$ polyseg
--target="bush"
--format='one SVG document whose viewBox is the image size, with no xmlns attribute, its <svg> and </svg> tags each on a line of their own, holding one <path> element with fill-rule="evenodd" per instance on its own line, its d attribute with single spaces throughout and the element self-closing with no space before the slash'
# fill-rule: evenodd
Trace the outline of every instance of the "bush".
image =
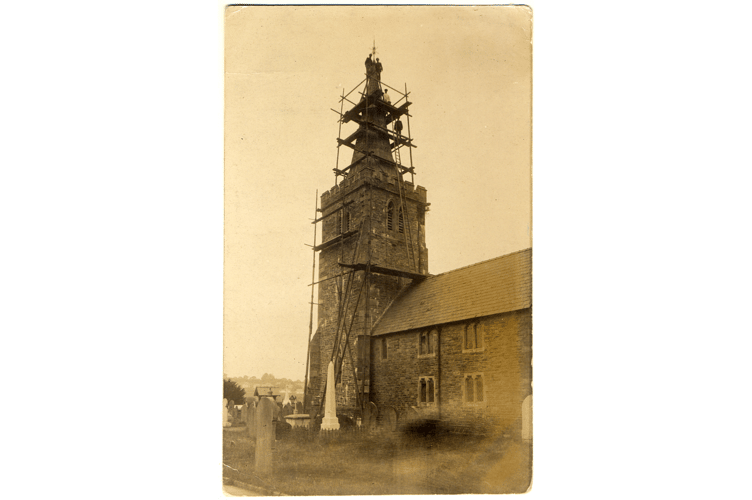
<svg viewBox="0 0 752 500">
<path fill-rule="evenodd" d="M 245 401 L 245 390 L 241 387 L 235 382 L 228 379 L 224 379 L 223 384 L 223 397 L 228 400 L 228 404 L 231 400 L 236 404 L 243 404 Z"/>
</svg>

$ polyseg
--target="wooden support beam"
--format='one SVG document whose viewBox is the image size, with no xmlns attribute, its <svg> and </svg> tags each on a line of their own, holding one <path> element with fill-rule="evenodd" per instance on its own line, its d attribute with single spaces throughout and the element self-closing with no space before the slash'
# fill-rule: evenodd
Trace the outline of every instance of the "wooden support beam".
<svg viewBox="0 0 752 500">
<path fill-rule="evenodd" d="M 344 140 L 338 139 L 341 141 L 348 144 L 352 143 L 358 136 L 362 134 L 363 130 L 359 127 L 358 129 L 345 139 Z"/>
<path fill-rule="evenodd" d="M 366 157 L 373 154 L 370 152 L 365 152 L 354 147 L 350 146 L 353 149 L 359 152 L 364 155 L 364 156 L 355 161 L 349 166 L 342 169 L 333 169 L 337 175 L 346 176 L 350 169 L 356 165 Z M 379 156 L 374 156 L 381 161 L 385 162 L 390 165 L 399 167 L 403 174 L 408 173 L 415 174 L 415 166 L 407 167 L 400 165 L 399 166 L 394 162 L 383 158 Z"/>
<path fill-rule="evenodd" d="M 356 201 L 351 200 L 347 201 L 342 204 L 337 205 L 337 208 L 331 212 L 320 217 L 320 218 L 315 219 L 310 223 L 314 224 L 323 220 L 328 217 L 337 213 L 339 209 L 350 205 Z"/>
<path fill-rule="evenodd" d="M 403 277 L 418 280 L 423 280 L 428 277 L 428 275 L 406 271 L 404 271 L 371 265 L 369 270 L 374 273 L 386 275 Z M 353 264 L 346 264 L 340 262 L 339 266 L 349 268 L 357 271 L 360 270 L 364 270 L 367 268 L 367 264 L 363 263 Z"/>
<path fill-rule="evenodd" d="M 346 239 L 355 234 L 359 231 L 355 229 L 347 232 L 342 233 L 331 239 L 318 245 L 313 248 L 314 251 L 319 251 L 327 248 L 342 240 Z"/>
<path fill-rule="evenodd" d="M 402 135 L 398 135 L 386 128 L 371 122 L 363 121 L 358 123 L 364 127 L 369 127 L 388 135 L 389 138 L 395 141 L 399 141 L 399 143 L 410 147 L 418 147 L 412 144 L 412 139 L 406 136 Z M 350 137 L 358 133 L 357 131 L 345 140 L 350 142 Z"/>
</svg>

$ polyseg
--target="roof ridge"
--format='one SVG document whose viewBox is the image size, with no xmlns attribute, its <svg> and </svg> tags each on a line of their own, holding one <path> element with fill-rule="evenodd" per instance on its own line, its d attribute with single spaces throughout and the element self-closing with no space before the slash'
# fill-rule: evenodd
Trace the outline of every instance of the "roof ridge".
<svg viewBox="0 0 752 500">
<path fill-rule="evenodd" d="M 441 276 L 450 273 L 479 265 L 518 253 L 524 252 L 532 249 L 532 247 L 526 248 L 511 252 L 507 254 L 491 258 L 485 260 L 457 268 L 438 274 L 434 275 L 430 275 L 427 279 L 429 279 Z"/>
</svg>

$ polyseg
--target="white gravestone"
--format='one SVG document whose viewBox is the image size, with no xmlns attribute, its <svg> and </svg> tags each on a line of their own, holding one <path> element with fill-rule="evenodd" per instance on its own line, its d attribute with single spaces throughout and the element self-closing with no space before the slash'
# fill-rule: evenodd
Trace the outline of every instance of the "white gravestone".
<svg viewBox="0 0 752 500">
<path fill-rule="evenodd" d="M 322 421 L 321 430 L 338 430 L 340 427 L 336 414 L 336 399 L 334 373 L 334 366 L 332 361 L 330 361 L 328 368 L 326 392 L 325 411 L 325 415 Z"/>
</svg>

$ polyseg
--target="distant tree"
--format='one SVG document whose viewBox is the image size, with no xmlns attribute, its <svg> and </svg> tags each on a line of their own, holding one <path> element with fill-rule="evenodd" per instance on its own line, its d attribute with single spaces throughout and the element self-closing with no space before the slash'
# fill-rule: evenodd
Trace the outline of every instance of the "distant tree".
<svg viewBox="0 0 752 500">
<path fill-rule="evenodd" d="M 228 379 L 224 379 L 224 383 L 223 390 L 224 396 L 228 401 L 233 401 L 237 404 L 242 404 L 245 400 L 245 390 L 241 387 L 235 382 Z"/>
</svg>

